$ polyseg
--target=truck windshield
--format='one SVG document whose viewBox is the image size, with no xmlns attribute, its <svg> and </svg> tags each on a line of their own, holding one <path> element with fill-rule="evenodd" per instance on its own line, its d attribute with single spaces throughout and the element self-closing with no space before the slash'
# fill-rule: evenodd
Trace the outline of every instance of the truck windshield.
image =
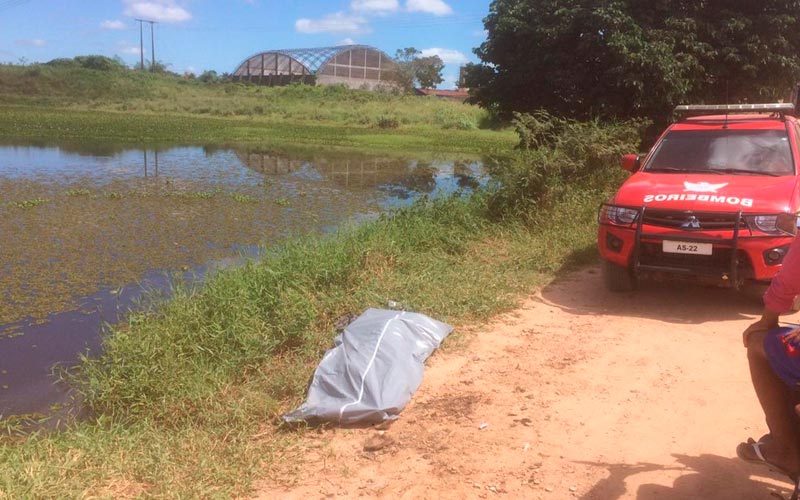
<svg viewBox="0 0 800 500">
<path fill-rule="evenodd" d="M 668 132 L 659 144 L 644 170 L 654 172 L 715 173 L 778 175 L 794 175 L 794 168 L 788 136 L 785 130 L 682 130 Z"/>
</svg>

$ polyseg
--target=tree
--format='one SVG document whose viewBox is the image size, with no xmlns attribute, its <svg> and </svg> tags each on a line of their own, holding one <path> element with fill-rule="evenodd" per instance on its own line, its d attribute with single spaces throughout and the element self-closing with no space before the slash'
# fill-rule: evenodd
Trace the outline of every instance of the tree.
<svg viewBox="0 0 800 500">
<path fill-rule="evenodd" d="M 202 72 L 198 78 L 201 81 L 207 83 L 215 83 L 220 81 L 220 78 L 216 71 L 212 70 L 207 70 Z"/>
<path fill-rule="evenodd" d="M 441 58 L 437 55 L 421 57 L 414 60 L 413 64 L 415 79 L 418 84 L 421 88 L 433 88 L 444 81 L 442 74 L 444 64 Z"/>
<path fill-rule="evenodd" d="M 440 57 L 435 55 L 431 56 L 421 57 L 422 52 L 415 48 L 411 47 L 397 50 L 395 58 L 398 65 L 398 83 L 405 89 L 409 91 L 416 86 L 424 88 L 432 88 L 444 81 L 442 75 L 444 64 Z"/>
<path fill-rule="evenodd" d="M 165 63 L 162 61 L 156 61 L 151 63 L 149 68 L 151 72 L 156 73 L 165 74 L 170 73 L 167 67 L 171 66 L 171 63 Z"/>
<path fill-rule="evenodd" d="M 44 63 L 49 66 L 72 67 L 81 67 L 87 69 L 102 71 L 119 71 L 127 69 L 125 63 L 119 57 L 110 58 L 100 55 L 88 55 L 84 56 L 77 56 L 72 59 L 64 58 L 58 58 Z"/>
<path fill-rule="evenodd" d="M 485 106 L 493 106 L 503 113 L 541 109 L 572 118 L 621 118 L 647 116 L 658 120 L 667 118 L 676 104 L 769 101 L 788 96 L 789 90 L 800 77 L 800 0 L 571 0 L 494 0 L 484 21 L 488 39 L 474 51 L 484 64 L 468 66 L 465 77 L 473 100 Z"/>
</svg>

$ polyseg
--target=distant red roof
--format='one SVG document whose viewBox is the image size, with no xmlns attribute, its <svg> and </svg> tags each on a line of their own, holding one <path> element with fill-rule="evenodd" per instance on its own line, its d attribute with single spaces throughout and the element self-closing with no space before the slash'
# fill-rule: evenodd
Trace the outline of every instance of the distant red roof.
<svg viewBox="0 0 800 500">
<path fill-rule="evenodd" d="M 428 96 L 432 96 L 445 99 L 456 100 L 463 102 L 469 97 L 469 92 L 462 90 L 450 90 L 428 89 L 417 88 L 415 91 L 417 95 Z"/>
</svg>

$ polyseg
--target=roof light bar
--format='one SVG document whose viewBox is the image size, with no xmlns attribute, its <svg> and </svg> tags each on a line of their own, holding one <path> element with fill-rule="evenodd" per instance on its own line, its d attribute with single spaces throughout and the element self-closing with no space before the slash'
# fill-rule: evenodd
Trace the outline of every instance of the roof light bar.
<svg viewBox="0 0 800 500">
<path fill-rule="evenodd" d="M 676 107 L 674 111 L 675 115 L 680 116 L 699 115 L 717 113 L 723 114 L 740 113 L 777 113 L 781 115 L 794 114 L 795 110 L 795 106 L 790 103 L 768 103 L 764 104 L 737 104 L 715 105 L 680 105 Z"/>
</svg>

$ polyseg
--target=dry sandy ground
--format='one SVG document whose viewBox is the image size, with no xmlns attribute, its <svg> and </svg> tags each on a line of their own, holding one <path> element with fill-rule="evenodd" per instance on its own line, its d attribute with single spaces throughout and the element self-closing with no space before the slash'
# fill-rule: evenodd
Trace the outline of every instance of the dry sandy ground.
<svg viewBox="0 0 800 500">
<path fill-rule="evenodd" d="M 468 345 L 438 351 L 428 362 L 424 382 L 400 419 L 385 428 L 312 431 L 280 459 L 269 480 L 258 485 L 258 498 L 443 498 L 620 499 L 770 499 L 788 497 L 790 484 L 769 470 L 742 462 L 735 457 L 735 445 L 749 436 L 758 437 L 766 430 L 749 378 L 740 332 L 760 313 L 757 302 L 727 290 L 652 283 L 636 293 L 614 294 L 604 291 L 597 268 L 576 272 L 534 294 L 517 310 L 465 335 Z"/>
</svg>

